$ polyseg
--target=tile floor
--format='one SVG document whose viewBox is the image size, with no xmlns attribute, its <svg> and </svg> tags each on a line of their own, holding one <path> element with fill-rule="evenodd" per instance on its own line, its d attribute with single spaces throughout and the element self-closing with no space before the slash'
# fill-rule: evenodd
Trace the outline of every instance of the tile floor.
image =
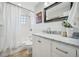
<svg viewBox="0 0 79 59">
<path fill-rule="evenodd" d="M 8 57 L 32 57 L 32 52 L 26 49 L 24 49 L 11 55 L 6 56 Z"/>
</svg>

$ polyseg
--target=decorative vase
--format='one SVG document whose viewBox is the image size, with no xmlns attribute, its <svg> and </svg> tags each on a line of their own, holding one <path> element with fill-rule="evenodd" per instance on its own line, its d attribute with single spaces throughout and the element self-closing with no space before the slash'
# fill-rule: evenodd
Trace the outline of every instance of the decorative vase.
<svg viewBox="0 0 79 59">
<path fill-rule="evenodd" d="M 66 28 L 67 36 L 68 37 L 72 37 L 73 33 L 73 28 Z"/>
<path fill-rule="evenodd" d="M 67 35 L 66 28 L 64 27 L 62 27 L 62 30 L 61 35 L 65 37 L 67 37 Z"/>
</svg>

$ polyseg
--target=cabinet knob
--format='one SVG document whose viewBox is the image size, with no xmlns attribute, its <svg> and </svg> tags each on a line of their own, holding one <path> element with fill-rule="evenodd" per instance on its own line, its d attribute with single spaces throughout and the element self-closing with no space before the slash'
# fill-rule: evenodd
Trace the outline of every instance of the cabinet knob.
<svg viewBox="0 0 79 59">
<path fill-rule="evenodd" d="M 38 40 L 39 44 L 40 43 L 42 42 Z"/>
</svg>

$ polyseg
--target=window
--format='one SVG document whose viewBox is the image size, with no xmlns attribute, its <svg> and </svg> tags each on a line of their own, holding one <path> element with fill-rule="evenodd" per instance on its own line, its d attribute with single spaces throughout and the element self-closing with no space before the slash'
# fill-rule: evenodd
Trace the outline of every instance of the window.
<svg viewBox="0 0 79 59">
<path fill-rule="evenodd" d="M 23 24 L 25 24 L 27 21 L 27 16 L 22 15 L 20 19 L 20 23 Z"/>
</svg>

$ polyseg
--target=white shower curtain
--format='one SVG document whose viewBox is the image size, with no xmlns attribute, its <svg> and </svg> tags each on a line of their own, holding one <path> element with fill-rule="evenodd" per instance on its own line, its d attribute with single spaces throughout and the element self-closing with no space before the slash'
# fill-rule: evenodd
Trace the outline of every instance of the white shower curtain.
<svg viewBox="0 0 79 59">
<path fill-rule="evenodd" d="M 0 51 L 6 51 L 7 49 L 12 50 L 13 48 L 16 48 L 19 41 L 19 44 L 22 44 L 22 41 L 24 41 L 27 40 L 27 37 L 28 35 L 27 34 L 29 34 L 29 29 L 30 29 L 30 22 L 29 21 L 30 21 L 29 14 L 31 13 L 29 11 L 24 10 L 23 8 L 17 7 L 17 6 L 13 5 L 11 3 L 2 3 L 2 7 L 3 7 L 3 13 L 2 13 L 2 16 L 3 16 L 3 24 L 4 26 L 3 26 L 3 35 L 2 35 L 2 38 L 0 39 Z M 27 20 L 26 21 L 24 20 L 24 18 L 23 18 L 23 21 L 21 21 L 22 19 L 21 19 L 21 16 L 25 17 L 26 16 L 27 17 Z M 23 25 L 22 22 L 24 22 Z M 24 29 L 21 29 L 24 28 Z M 29 28 L 27 29 L 27 28 Z M 24 21 L 25 21 L 25 22 Z M 23 31 L 22 30 L 23 30 Z"/>
<path fill-rule="evenodd" d="M 15 20 L 16 16 L 16 13 L 15 12 L 17 11 L 15 7 L 12 5 L 8 3 L 2 3 L 4 4 L 3 8 L 4 6 L 3 11 L 3 18 L 4 22 L 3 20 L 4 26 L 4 40 L 1 41 L 3 41 L 1 47 L 2 45 L 2 50 L 5 51 L 6 49 L 10 49 L 10 50 L 14 48 L 15 48 L 16 42 L 15 36 L 16 38 L 15 29 L 16 31 L 15 26 L 16 26 L 15 22 L 16 18 Z"/>
</svg>

